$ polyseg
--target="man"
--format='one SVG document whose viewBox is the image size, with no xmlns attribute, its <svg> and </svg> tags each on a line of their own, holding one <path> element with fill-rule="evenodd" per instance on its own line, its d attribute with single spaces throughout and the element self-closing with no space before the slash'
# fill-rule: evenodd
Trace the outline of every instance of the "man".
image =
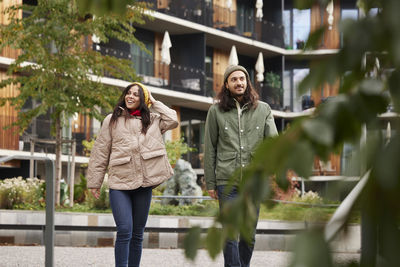
<svg viewBox="0 0 400 267">
<path fill-rule="evenodd" d="M 224 81 L 223 86 L 217 97 L 217 103 L 211 106 L 208 112 L 205 131 L 205 176 L 207 189 L 210 196 L 215 199 L 219 199 L 220 211 L 225 202 L 237 196 L 237 187 L 234 186 L 230 192 L 225 192 L 225 187 L 228 183 L 229 179 L 235 170 L 239 169 L 240 177 L 242 176 L 242 169 L 250 162 L 251 156 L 258 144 L 265 138 L 277 135 L 277 131 L 271 111 L 270 106 L 266 103 L 259 101 L 259 97 L 252 85 L 247 70 L 241 66 L 236 65 L 234 66 L 228 66 L 224 74 Z M 253 251 L 255 240 L 255 226 L 251 244 L 240 238 L 239 243 L 235 240 L 230 240 L 225 243 L 224 254 L 225 266 L 235 266 L 242 267 L 249 266 L 250 261 Z"/>
</svg>

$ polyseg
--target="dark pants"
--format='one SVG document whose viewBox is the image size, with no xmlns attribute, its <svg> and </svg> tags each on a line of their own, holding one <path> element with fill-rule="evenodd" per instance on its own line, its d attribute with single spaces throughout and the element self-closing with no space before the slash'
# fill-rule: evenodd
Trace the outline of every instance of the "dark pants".
<svg viewBox="0 0 400 267">
<path fill-rule="evenodd" d="M 246 267 L 250 266 L 250 262 L 252 255 L 254 247 L 255 241 L 256 223 L 254 226 L 250 244 L 240 237 L 239 238 L 239 243 L 236 238 L 236 240 L 227 240 L 223 251 L 224 257 L 225 267 Z M 232 187 L 231 192 L 225 192 L 226 186 L 222 185 L 221 186 L 217 186 L 217 190 L 219 202 L 220 210 L 226 202 L 237 197 L 238 194 L 237 187 Z M 259 208 L 258 206 L 257 211 L 257 219 L 258 221 Z"/>
<path fill-rule="evenodd" d="M 152 195 L 152 187 L 140 188 L 133 190 L 116 190 L 110 189 L 110 203 L 117 230 L 117 235 L 115 245 L 115 267 L 139 266 L 142 252 L 142 246 L 144 230 L 147 221 Z"/>
</svg>

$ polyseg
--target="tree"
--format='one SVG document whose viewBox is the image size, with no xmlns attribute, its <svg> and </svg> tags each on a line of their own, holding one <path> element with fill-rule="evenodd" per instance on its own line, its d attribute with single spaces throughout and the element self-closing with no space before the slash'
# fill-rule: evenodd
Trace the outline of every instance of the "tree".
<svg viewBox="0 0 400 267">
<path fill-rule="evenodd" d="M 311 168 L 315 155 L 326 160 L 330 153 L 340 151 L 345 143 L 358 144 L 365 126 L 368 132 L 366 148 L 362 152 L 362 159 L 360 163 L 360 177 L 369 173 L 369 179 L 353 209 L 360 208 L 363 213 L 363 227 L 369 225 L 367 246 L 362 249 L 360 266 L 376 266 L 378 258 L 381 262 L 381 266 L 397 266 L 400 261 L 400 234 L 399 229 L 400 207 L 400 166 L 398 162 L 400 151 L 399 118 L 393 121 L 392 127 L 397 134 L 387 141 L 381 130 L 378 115 L 386 111 L 390 102 L 395 112 L 400 113 L 400 18 L 397 13 L 400 9 L 400 0 L 359 0 L 358 4 L 365 14 L 360 20 L 346 20 L 342 22 L 343 46 L 337 54 L 325 59 L 311 68 L 310 73 L 301 83 L 300 90 L 306 91 L 311 88 L 318 88 L 327 82 L 331 84 L 340 79 L 339 95 L 319 105 L 312 117 L 299 119 L 277 138 L 265 141 L 258 149 L 239 186 L 240 197 L 219 213 L 214 227 L 210 227 L 205 238 L 201 238 L 199 228 L 192 228 L 185 241 L 185 252 L 188 257 L 194 258 L 198 247 L 205 245 L 211 256 L 215 257 L 221 250 L 224 242 L 229 236 L 240 231 L 244 234 L 249 233 L 255 217 L 255 203 L 266 202 L 272 195 L 269 177 L 276 176 L 277 183 L 283 188 L 288 188 L 286 173 L 292 169 L 300 176 L 308 178 L 311 174 Z M 329 244 L 324 240 L 322 229 L 316 229 L 299 236 L 297 249 L 292 266 L 333 266 L 329 250 Z M 321 28 L 310 35 L 305 46 L 305 50 L 316 48 L 325 30 Z M 325 7 L 330 0 L 297 0 L 297 8 L 310 8 L 315 2 Z M 370 8 L 379 8 L 378 15 L 369 15 Z M 225 226 L 222 230 L 216 226 L 222 222 Z M 377 68 L 377 58 L 381 68 Z"/>
<path fill-rule="evenodd" d="M 19 133 L 23 132 L 35 117 L 50 112 L 53 124 L 52 131 L 56 139 L 56 203 L 59 204 L 59 184 L 61 173 L 61 132 L 64 122 L 63 118 L 67 118 L 76 113 L 93 116 L 98 120 L 102 119 L 101 109 L 110 110 L 119 94 L 117 89 L 103 84 L 95 77 L 111 76 L 129 81 L 138 80 L 131 61 L 118 59 L 114 57 L 103 55 L 91 49 L 85 42 L 90 36 L 95 35 L 103 42 L 107 42 L 111 37 L 129 43 L 134 43 L 145 49 L 143 44 L 135 38 L 133 23 L 143 24 L 145 5 L 133 2 L 131 7 L 122 15 L 109 14 L 105 16 L 100 15 L 95 17 L 87 13 L 79 12 L 75 1 L 63 0 L 39 0 L 36 6 L 24 5 L 15 5 L 5 10 L 10 19 L 10 24 L 0 26 L 0 51 L 6 47 L 16 49 L 20 51 L 18 58 L 10 66 L 7 72 L 12 77 L 0 82 L 0 89 L 12 84 L 19 85 L 19 95 L 12 98 L 0 98 L 0 106 L 4 105 L 7 101 L 19 111 L 18 119 L 13 125 L 19 126 Z M 30 110 L 21 112 L 24 103 L 30 99 L 35 100 L 40 104 Z M 29 16 L 21 18 L 21 10 L 28 11 Z"/>
</svg>

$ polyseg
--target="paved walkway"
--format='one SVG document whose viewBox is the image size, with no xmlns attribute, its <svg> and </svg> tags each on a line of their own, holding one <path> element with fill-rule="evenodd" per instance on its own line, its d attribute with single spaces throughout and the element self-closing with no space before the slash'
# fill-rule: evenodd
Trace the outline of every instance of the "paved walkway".
<svg viewBox="0 0 400 267">
<path fill-rule="evenodd" d="M 55 247 L 54 255 L 55 261 L 55 267 L 105 267 L 114 266 L 114 253 L 112 247 L 103 247 L 99 248 L 85 247 Z M 223 258 L 221 254 L 213 261 L 205 250 L 199 250 L 198 254 L 194 263 L 184 258 L 183 250 L 179 249 L 144 249 L 142 257 L 141 267 L 152 267 L 156 266 L 171 267 L 208 267 L 223 266 Z M 44 266 L 44 246 L 0 246 L 0 267 L 40 267 Z M 292 255 L 292 252 L 259 251 L 255 251 L 251 263 L 251 267 L 263 267 L 267 266 L 278 267 L 288 266 Z M 359 258 L 359 254 L 353 253 L 334 253 L 335 260 L 339 263 L 354 261 Z"/>
</svg>

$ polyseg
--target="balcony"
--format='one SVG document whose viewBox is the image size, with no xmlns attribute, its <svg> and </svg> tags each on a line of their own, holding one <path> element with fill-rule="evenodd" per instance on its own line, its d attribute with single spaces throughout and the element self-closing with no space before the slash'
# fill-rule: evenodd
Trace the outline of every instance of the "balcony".
<svg viewBox="0 0 400 267">
<path fill-rule="evenodd" d="M 254 15 L 248 16 L 225 7 L 213 4 L 209 1 L 201 0 L 186 1 L 180 0 L 173 0 L 169 1 L 169 4 L 160 4 L 161 1 L 153 0 L 145 1 L 151 3 L 154 10 L 163 13 L 183 19 L 227 32 L 235 34 L 283 48 L 284 46 L 284 27 L 282 25 L 265 20 L 259 21 L 256 20 Z"/>
<path fill-rule="evenodd" d="M 188 66 L 181 65 L 173 63 L 167 65 L 150 57 L 133 55 L 129 51 L 125 51 L 107 47 L 99 44 L 95 44 L 93 49 L 104 55 L 107 55 L 131 60 L 137 75 L 141 77 L 143 84 L 155 86 L 166 89 L 203 96 L 212 96 L 212 88 L 208 88 L 210 85 L 209 81 L 204 70 Z M 110 75 L 105 74 L 106 76 L 111 77 Z"/>
</svg>

